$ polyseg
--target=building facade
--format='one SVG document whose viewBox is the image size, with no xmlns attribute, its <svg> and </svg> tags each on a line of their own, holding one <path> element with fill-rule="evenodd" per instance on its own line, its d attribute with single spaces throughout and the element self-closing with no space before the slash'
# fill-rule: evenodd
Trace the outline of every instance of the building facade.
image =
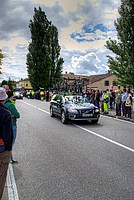
<svg viewBox="0 0 134 200">
<path fill-rule="evenodd" d="M 31 90 L 32 88 L 31 84 L 28 78 L 24 79 L 20 79 L 22 80 L 16 82 L 16 88 L 20 89 Z"/>
<path fill-rule="evenodd" d="M 111 73 L 102 74 L 96 75 L 87 76 L 83 75 L 78 75 L 71 73 L 67 74 L 66 72 L 66 74 L 62 74 L 62 80 L 60 83 L 59 79 L 55 79 L 53 82 L 53 90 L 58 90 L 69 91 L 82 92 L 86 92 L 92 89 L 96 89 L 101 90 L 109 89 L 111 85 L 113 85 L 115 90 L 116 90 L 118 85 L 117 82 L 117 77 Z M 28 78 L 24 79 L 19 80 L 21 81 L 16 82 L 16 88 L 25 89 L 25 90 L 29 90 L 33 89 L 30 82 Z"/>
<path fill-rule="evenodd" d="M 102 90 L 109 89 L 112 84 L 114 87 L 114 89 L 117 89 L 118 86 L 117 81 L 117 77 L 111 73 L 108 73 L 104 74 L 95 75 L 87 76 L 82 75 L 68 74 L 63 74 L 63 78 L 66 83 L 67 81 L 67 83 L 70 87 L 70 89 L 72 84 L 72 88 L 76 82 L 76 84 L 78 87 L 80 87 L 78 86 L 82 87 L 83 92 L 84 92 L 88 91 L 92 89 L 97 90 Z"/>
<path fill-rule="evenodd" d="M 118 86 L 117 79 L 118 78 L 114 75 L 110 73 L 108 73 L 106 74 L 97 75 L 89 76 L 89 82 L 87 86 L 87 90 L 89 89 L 93 89 L 97 90 L 96 89 L 100 90 L 104 90 L 109 89 L 112 84 L 115 90 L 116 90 Z"/>
</svg>

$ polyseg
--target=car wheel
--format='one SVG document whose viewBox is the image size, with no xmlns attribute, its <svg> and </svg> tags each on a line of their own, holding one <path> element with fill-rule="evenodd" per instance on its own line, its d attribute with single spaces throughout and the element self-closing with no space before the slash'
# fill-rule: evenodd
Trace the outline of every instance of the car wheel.
<svg viewBox="0 0 134 200">
<path fill-rule="evenodd" d="M 98 123 L 98 119 L 96 120 L 91 120 L 91 123 L 95 124 Z"/>
<path fill-rule="evenodd" d="M 66 112 L 62 111 L 61 116 L 61 120 L 63 124 L 66 124 L 67 122 L 66 118 L 65 113 Z"/>
<path fill-rule="evenodd" d="M 50 116 L 52 117 L 56 116 L 53 114 L 53 110 L 51 106 L 50 109 Z"/>
</svg>

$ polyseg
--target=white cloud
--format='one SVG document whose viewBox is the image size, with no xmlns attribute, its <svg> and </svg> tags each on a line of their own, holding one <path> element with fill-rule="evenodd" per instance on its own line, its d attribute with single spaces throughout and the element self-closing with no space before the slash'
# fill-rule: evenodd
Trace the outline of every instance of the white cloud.
<svg viewBox="0 0 134 200">
<path fill-rule="evenodd" d="M 33 9 L 35 7 L 41 6 L 46 13 L 48 19 L 52 21 L 54 25 L 58 28 L 59 34 L 59 40 L 61 47 L 61 55 L 65 61 L 64 64 L 63 72 L 68 71 L 73 71 L 74 73 L 85 74 L 91 74 L 104 73 L 108 69 L 106 64 L 107 60 L 106 55 L 110 52 L 103 46 L 106 44 L 106 40 L 110 37 L 112 38 L 116 38 L 116 34 L 114 24 L 114 20 L 116 20 L 118 16 L 118 7 L 120 3 L 120 0 L 74 0 L 71 2 L 67 0 L 31 0 L 27 1 L 27 0 L 20 1 L 16 0 L 12 1 L 11 0 L 1 1 L 0 12 L 0 47 L 5 55 L 2 68 L 3 74 L 1 78 L 7 78 L 12 77 L 16 79 L 25 78 L 27 75 L 26 62 L 26 58 L 28 43 L 30 39 L 30 33 L 28 25 L 30 19 L 32 19 L 34 14 Z M 77 36 L 75 38 L 71 37 L 74 32 Z M 106 29 L 108 31 L 104 31 L 102 28 Z M 88 29 L 84 29 L 85 26 Z M 90 27 L 90 33 L 88 31 Z M 82 39 L 84 41 L 79 41 Z"/>
<path fill-rule="evenodd" d="M 89 53 L 83 56 L 77 57 L 73 56 L 71 60 L 71 63 L 72 67 L 74 70 L 76 74 L 85 74 L 90 75 L 96 73 L 97 73 L 102 70 L 101 63 L 100 59 L 99 59 L 95 53 Z"/>
</svg>

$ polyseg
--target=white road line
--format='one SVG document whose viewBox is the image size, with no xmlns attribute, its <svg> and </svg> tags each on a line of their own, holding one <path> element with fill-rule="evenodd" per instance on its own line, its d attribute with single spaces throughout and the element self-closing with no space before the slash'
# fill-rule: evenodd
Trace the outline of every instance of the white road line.
<svg viewBox="0 0 134 200">
<path fill-rule="evenodd" d="M 38 107 L 26 102 L 24 102 L 24 103 L 33 107 L 39 110 L 48 114 L 49 114 L 49 112 L 43 109 L 39 108 Z"/>
<path fill-rule="evenodd" d="M 114 144 L 116 144 L 116 145 L 128 150 L 132 152 L 134 152 L 134 149 L 130 148 L 115 141 L 107 138 L 94 132 L 87 129 L 78 125 L 74 124 L 73 125 L 83 130 L 92 134 L 105 140 Z"/>
<path fill-rule="evenodd" d="M 8 168 L 7 177 L 7 181 L 8 195 L 9 200 L 19 200 L 17 189 L 15 181 L 14 174 L 12 166 L 12 164 L 10 163 Z"/>
<path fill-rule="evenodd" d="M 44 110 L 45 109 L 37 108 L 39 110 L 48 114 L 49 114 L 49 112 Z"/>
<path fill-rule="evenodd" d="M 30 106 L 37 108 L 37 107 L 29 103 L 25 102 L 22 102 Z"/>
</svg>

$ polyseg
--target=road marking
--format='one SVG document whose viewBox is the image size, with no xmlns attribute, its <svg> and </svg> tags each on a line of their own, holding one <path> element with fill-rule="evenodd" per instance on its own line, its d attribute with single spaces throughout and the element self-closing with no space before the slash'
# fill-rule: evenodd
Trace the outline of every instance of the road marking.
<svg viewBox="0 0 134 200">
<path fill-rule="evenodd" d="M 115 141 L 107 138 L 94 132 L 87 129 L 81 126 L 74 124 L 73 125 L 83 130 L 92 134 L 105 140 L 114 144 L 116 144 L 116 145 L 128 150 L 132 152 L 134 152 L 134 149 L 130 148 Z"/>
<path fill-rule="evenodd" d="M 134 123 L 132 122 L 121 119 L 112 117 L 111 116 L 107 116 L 101 115 L 101 117 L 108 118 L 112 118 L 117 121 L 124 122 L 124 123 L 133 124 L 134 126 Z"/>
<path fill-rule="evenodd" d="M 43 109 L 39 108 L 36 108 L 39 110 L 48 114 L 49 114 L 49 112 Z"/>
<path fill-rule="evenodd" d="M 17 189 L 14 176 L 13 168 L 11 163 L 10 163 L 8 168 L 7 177 L 7 181 L 8 195 L 9 200 L 19 200 Z"/>
<path fill-rule="evenodd" d="M 37 108 L 37 107 L 29 103 L 25 102 L 22 103 L 24 103 L 31 106 L 35 108 Z"/>
<path fill-rule="evenodd" d="M 31 104 L 26 102 L 24 102 L 24 103 L 33 107 L 39 110 L 48 114 L 49 114 L 49 112 L 45 110 Z"/>
</svg>

